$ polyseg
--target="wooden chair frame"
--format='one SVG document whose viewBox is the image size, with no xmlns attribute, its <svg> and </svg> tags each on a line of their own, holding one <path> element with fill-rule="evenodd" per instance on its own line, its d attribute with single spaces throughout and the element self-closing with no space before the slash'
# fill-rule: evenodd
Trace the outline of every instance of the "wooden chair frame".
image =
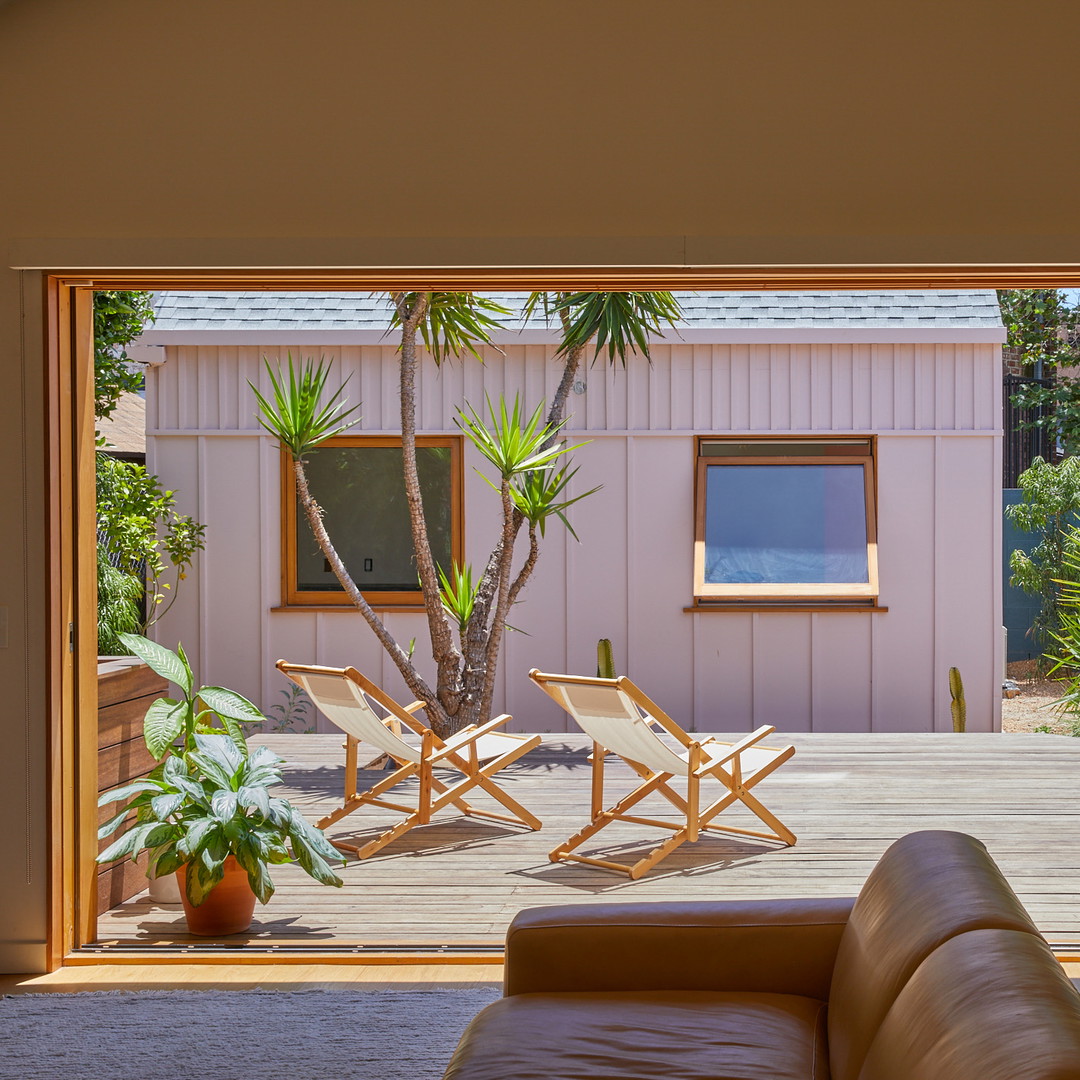
<svg viewBox="0 0 1080 1080">
<path fill-rule="evenodd" d="M 360 738 L 346 731 L 346 763 L 343 805 L 316 823 L 322 830 L 367 805 L 401 812 L 405 817 L 362 847 L 331 839 L 332 845 L 365 860 L 415 826 L 429 823 L 433 815 L 451 804 L 466 815 L 540 829 L 542 822 L 491 780 L 497 772 L 540 744 L 541 737 L 495 732 L 511 718 L 505 713 L 482 725 L 471 725 L 444 741 L 412 715 L 423 706 L 419 700 L 404 708 L 356 669 L 293 664 L 279 659 L 276 668 L 307 692 L 318 708 L 334 723 L 307 684 L 308 676 L 329 676 L 346 680 L 388 713 L 380 722 L 389 736 L 380 738 L 380 748 L 398 767 L 365 792 L 357 792 L 358 749 Z M 419 779 L 418 803 L 414 807 L 382 797 L 413 775 Z M 510 816 L 478 809 L 461 797 L 472 788 L 480 788 L 510 811 Z M 447 785 L 435 775 L 434 769 L 454 769 L 463 774 L 461 780 Z M 421 739 L 419 750 L 402 741 L 402 724 Z"/>
<path fill-rule="evenodd" d="M 591 821 L 548 855 L 551 861 L 571 860 L 627 874 L 633 880 L 641 877 L 685 842 L 696 842 L 702 830 L 710 830 L 777 841 L 792 846 L 798 838 L 749 791 L 794 754 L 794 746 L 766 747 L 759 743 L 776 729 L 766 724 L 736 743 L 726 743 L 710 737 L 696 742 L 628 678 L 607 679 L 550 674 L 532 668 L 528 676 L 589 732 L 560 690 L 560 685 L 584 685 L 612 690 L 613 701 L 619 701 L 616 691 L 621 691 L 644 715 L 638 719 L 626 714 L 627 723 L 641 722 L 674 762 L 679 757 L 660 740 L 657 728 L 674 738 L 685 751 L 685 769 L 654 769 L 621 753 L 617 753 L 641 779 L 641 784 L 611 807 L 604 808 L 604 760 L 612 751 L 594 739 L 592 761 Z M 617 820 L 670 830 L 673 834 L 632 865 L 571 853 L 580 845 Z M 637 803 L 655 792 L 666 798 L 685 818 L 680 824 L 628 813 Z M 772 831 L 764 832 L 713 824 L 713 818 L 738 801 L 744 805 Z M 701 806 L 700 785 L 703 778 L 717 779 L 724 793 L 709 805 Z M 768 761 L 748 773 L 742 756 L 750 750 L 771 752 Z M 669 785 L 677 776 L 686 780 L 687 794 L 685 799 Z"/>
</svg>

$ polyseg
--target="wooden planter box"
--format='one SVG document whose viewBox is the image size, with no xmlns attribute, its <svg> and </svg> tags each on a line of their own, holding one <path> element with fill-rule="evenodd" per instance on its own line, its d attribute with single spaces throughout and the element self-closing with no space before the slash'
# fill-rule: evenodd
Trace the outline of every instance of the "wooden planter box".
<svg viewBox="0 0 1080 1080">
<path fill-rule="evenodd" d="M 98 672 L 98 782 L 99 793 L 146 775 L 156 764 L 146 748 L 143 736 L 143 719 L 150 704 L 167 691 L 167 682 L 134 657 L 99 659 Z M 144 866 L 128 860 L 97 868 L 97 906 L 99 915 L 148 887 Z M 99 824 L 105 822 L 117 812 L 118 804 L 111 804 L 98 809 Z M 99 851 L 114 842 L 115 834 L 99 844 Z"/>
</svg>

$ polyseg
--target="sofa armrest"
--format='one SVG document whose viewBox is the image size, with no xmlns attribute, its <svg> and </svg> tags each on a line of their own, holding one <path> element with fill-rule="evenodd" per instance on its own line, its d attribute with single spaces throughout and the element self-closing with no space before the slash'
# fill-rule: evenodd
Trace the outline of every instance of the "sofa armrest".
<svg viewBox="0 0 1080 1080">
<path fill-rule="evenodd" d="M 506 996 L 528 993 L 627 990 L 700 990 L 786 993 L 827 1000 L 837 948 L 855 898 L 571 905 L 529 908 L 516 915 L 507 931 L 504 989 Z"/>
</svg>

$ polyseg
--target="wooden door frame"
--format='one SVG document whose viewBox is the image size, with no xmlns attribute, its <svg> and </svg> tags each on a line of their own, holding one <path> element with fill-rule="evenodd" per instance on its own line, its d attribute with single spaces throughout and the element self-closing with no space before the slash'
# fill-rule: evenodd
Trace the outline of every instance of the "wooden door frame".
<svg viewBox="0 0 1080 1080">
<path fill-rule="evenodd" d="M 727 266 L 383 267 L 379 268 L 59 269 L 24 267 L 41 273 L 44 292 L 46 391 L 48 598 L 47 682 L 49 695 L 48 826 L 49 905 L 46 950 L 49 970 L 55 970 L 96 937 L 96 894 L 95 881 L 97 760 L 96 612 L 92 302 L 93 289 L 152 289 L 342 291 L 461 289 L 482 291 L 655 289 L 763 291 L 1080 287 L 1080 263 L 1047 265 L 981 264 L 977 265 Z M 317 956 L 304 956 L 303 963 L 317 962 Z"/>
</svg>

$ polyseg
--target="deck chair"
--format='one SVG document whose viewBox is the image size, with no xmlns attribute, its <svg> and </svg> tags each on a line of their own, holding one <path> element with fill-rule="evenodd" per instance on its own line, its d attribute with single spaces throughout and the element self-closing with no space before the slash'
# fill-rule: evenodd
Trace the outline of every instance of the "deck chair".
<svg viewBox="0 0 1080 1080">
<path fill-rule="evenodd" d="M 423 706 L 420 701 L 403 708 L 352 666 L 343 669 L 293 664 L 280 659 L 275 666 L 306 691 L 319 710 L 346 735 L 346 763 L 344 803 L 316 824 L 324 829 L 366 805 L 399 811 L 404 817 L 381 835 L 360 847 L 331 839 L 333 845 L 364 860 L 416 825 L 428 824 L 434 814 L 451 804 L 464 814 L 541 829 L 541 821 L 500 788 L 491 778 L 500 770 L 540 744 L 540 737 L 495 732 L 511 718 L 504 714 L 480 726 L 472 725 L 443 741 L 412 715 Z M 358 742 L 373 745 L 392 760 L 396 768 L 367 791 L 357 793 Z M 486 792 L 511 812 L 510 816 L 477 809 L 461 797 L 474 787 Z M 416 807 L 383 798 L 396 786 L 413 775 L 420 781 Z M 453 769 L 463 774 L 461 779 L 447 784 L 435 775 L 435 769 Z M 419 748 L 410 745 L 402 737 L 403 726 L 420 738 Z M 376 707 L 387 714 L 381 717 Z"/>
<path fill-rule="evenodd" d="M 695 842 L 701 830 L 713 830 L 795 844 L 797 838 L 749 792 L 795 753 L 793 745 L 775 749 L 758 744 L 776 729 L 764 725 L 735 744 L 708 738 L 696 742 L 626 677 L 611 679 L 545 674 L 534 668 L 528 676 L 560 705 L 593 740 L 591 822 L 550 853 L 550 861 L 571 860 L 625 873 L 632 879 L 639 878 L 686 841 Z M 632 865 L 570 853 L 615 820 L 673 830 L 673 834 Z M 610 752 L 623 759 L 641 778 L 641 784 L 607 810 L 603 806 L 604 758 Z M 752 811 L 771 831 L 761 832 L 713 824 L 713 818 L 738 801 Z M 627 813 L 644 798 L 655 793 L 662 795 L 683 815 L 679 824 Z M 702 779 L 716 779 L 723 789 L 720 797 L 704 807 L 699 800 Z M 676 778 L 686 781 L 687 793 L 684 799 L 668 782 Z M 674 750 L 657 733 L 670 734 L 683 750 Z"/>
</svg>

